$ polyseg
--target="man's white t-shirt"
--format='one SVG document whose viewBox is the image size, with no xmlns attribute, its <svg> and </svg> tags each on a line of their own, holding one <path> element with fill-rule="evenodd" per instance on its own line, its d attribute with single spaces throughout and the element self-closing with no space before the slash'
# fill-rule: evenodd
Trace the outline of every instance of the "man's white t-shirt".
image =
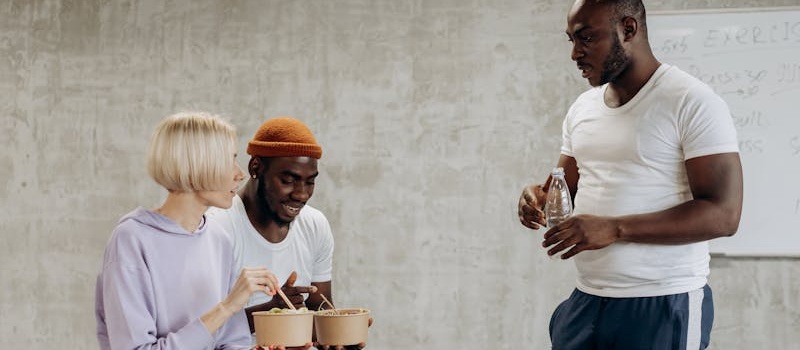
<svg viewBox="0 0 800 350">
<path fill-rule="evenodd" d="M 304 206 L 297 217 L 291 222 L 286 238 L 278 243 L 271 243 L 261 236 L 250 222 L 240 197 L 236 195 L 233 200 L 233 206 L 229 209 L 209 208 L 208 219 L 217 221 L 234 240 L 234 254 L 238 268 L 265 266 L 275 274 L 281 284 L 285 282 L 293 270 L 297 272 L 296 286 L 309 286 L 311 282 L 326 282 L 332 279 L 332 261 L 334 242 L 330 224 L 322 212 L 308 205 Z M 256 305 L 267 302 L 272 298 L 263 293 L 254 293 L 247 306 Z"/>
<path fill-rule="evenodd" d="M 684 161 L 696 157 L 721 153 L 738 152 L 737 134 L 727 104 L 705 84 L 674 66 L 662 64 L 634 98 L 619 108 L 608 108 L 603 99 L 607 84 L 582 93 L 570 108 L 564 121 L 561 153 L 576 159 L 580 177 L 574 202 L 575 214 L 589 214 L 605 216 L 617 216 L 660 211 L 693 199 L 689 186 Z M 660 245 L 620 242 L 598 250 L 584 251 L 574 257 L 578 273 L 577 288 L 586 293 L 607 297 L 644 297 L 682 293 L 703 287 L 707 282 L 710 260 L 707 242 L 678 245 Z"/>
</svg>

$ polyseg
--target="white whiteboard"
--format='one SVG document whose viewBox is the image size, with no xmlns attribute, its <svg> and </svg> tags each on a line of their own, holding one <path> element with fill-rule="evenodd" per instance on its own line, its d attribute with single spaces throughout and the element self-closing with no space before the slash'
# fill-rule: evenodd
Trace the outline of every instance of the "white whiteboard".
<svg viewBox="0 0 800 350">
<path fill-rule="evenodd" d="M 789 8 L 722 11 L 655 13 L 648 15 L 647 21 L 650 43 L 657 58 L 662 62 L 677 66 L 708 84 L 728 102 L 738 131 L 740 152 L 744 173 L 744 198 L 742 219 L 736 236 L 711 240 L 710 247 L 712 253 L 736 256 L 800 256 L 800 112 L 800 8 Z"/>
</svg>

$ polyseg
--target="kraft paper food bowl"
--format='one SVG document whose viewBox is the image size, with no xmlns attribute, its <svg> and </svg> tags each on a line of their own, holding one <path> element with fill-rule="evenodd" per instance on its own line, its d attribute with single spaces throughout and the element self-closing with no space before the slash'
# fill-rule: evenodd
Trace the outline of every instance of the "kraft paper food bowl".
<svg viewBox="0 0 800 350">
<path fill-rule="evenodd" d="M 290 346 L 302 346 L 312 341 L 314 313 L 312 311 L 304 310 L 273 309 L 269 311 L 252 312 L 257 344 L 261 346 L 277 345 Z"/>
<path fill-rule="evenodd" d="M 314 313 L 314 325 L 316 333 L 316 339 L 319 344 L 326 345 L 353 345 L 367 342 L 370 313 L 368 309 L 354 308 L 347 309 L 323 310 Z"/>
</svg>

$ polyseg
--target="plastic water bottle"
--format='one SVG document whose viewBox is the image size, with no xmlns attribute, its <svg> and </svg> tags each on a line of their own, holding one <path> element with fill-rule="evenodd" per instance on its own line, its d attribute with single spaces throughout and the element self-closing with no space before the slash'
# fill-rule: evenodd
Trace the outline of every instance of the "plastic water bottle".
<svg viewBox="0 0 800 350">
<path fill-rule="evenodd" d="M 547 194 L 545 206 L 545 216 L 547 227 L 550 228 L 564 221 L 572 215 L 573 209 L 570 192 L 566 182 L 563 168 L 557 167 L 551 172 L 551 182 Z M 571 246 L 560 252 L 550 256 L 550 260 L 560 260 L 561 255 L 570 249 Z"/>
<path fill-rule="evenodd" d="M 565 179 L 564 168 L 558 167 L 553 169 L 551 176 L 552 178 L 547 194 L 545 206 L 545 216 L 548 229 L 567 219 L 572 214 L 573 209 L 570 192 Z"/>
</svg>

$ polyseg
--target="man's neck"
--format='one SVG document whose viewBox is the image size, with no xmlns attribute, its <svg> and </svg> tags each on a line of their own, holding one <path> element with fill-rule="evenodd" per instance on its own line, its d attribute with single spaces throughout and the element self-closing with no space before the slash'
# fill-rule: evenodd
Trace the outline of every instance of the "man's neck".
<svg viewBox="0 0 800 350">
<path fill-rule="evenodd" d="M 628 71 L 623 76 L 609 84 L 604 96 L 604 100 L 606 105 L 611 108 L 616 108 L 625 104 L 635 97 L 636 95 L 652 77 L 661 64 L 654 56 L 650 56 L 640 62 L 632 63 Z"/>
</svg>

